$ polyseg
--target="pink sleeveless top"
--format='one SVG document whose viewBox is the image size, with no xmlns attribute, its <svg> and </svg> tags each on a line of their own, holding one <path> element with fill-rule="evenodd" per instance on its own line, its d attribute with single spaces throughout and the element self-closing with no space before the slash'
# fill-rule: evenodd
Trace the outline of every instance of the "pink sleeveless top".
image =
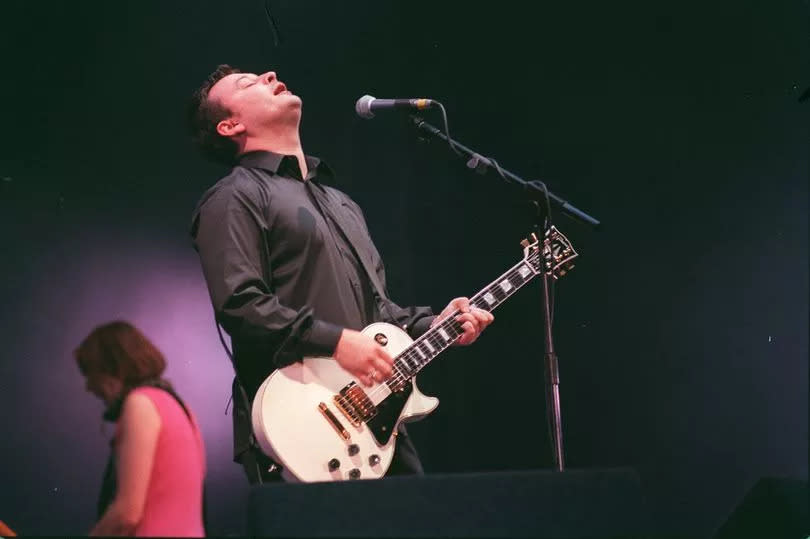
<svg viewBox="0 0 810 539">
<path fill-rule="evenodd" d="M 153 387 L 141 387 L 132 391 L 148 397 L 156 407 L 161 420 L 161 424 L 142 517 L 134 532 L 135 536 L 190 536 L 201 537 L 205 535 L 202 519 L 203 481 L 205 474 L 205 451 L 199 429 L 193 415 L 191 422 L 180 404 L 167 392 Z"/>
</svg>

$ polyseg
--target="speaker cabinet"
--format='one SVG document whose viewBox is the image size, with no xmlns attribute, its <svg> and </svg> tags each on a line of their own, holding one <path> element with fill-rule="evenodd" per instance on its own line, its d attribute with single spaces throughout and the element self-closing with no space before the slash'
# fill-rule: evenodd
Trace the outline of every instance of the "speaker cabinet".
<svg viewBox="0 0 810 539">
<path fill-rule="evenodd" d="M 297 484 L 278 483 L 253 487 L 249 497 L 248 534 L 261 536 L 279 536 L 430 537 L 442 536 L 463 537 L 633 537 L 641 535 L 647 524 L 638 475 L 631 469 L 599 469 L 595 470 L 505 472 L 393 477 L 367 481 Z"/>
</svg>

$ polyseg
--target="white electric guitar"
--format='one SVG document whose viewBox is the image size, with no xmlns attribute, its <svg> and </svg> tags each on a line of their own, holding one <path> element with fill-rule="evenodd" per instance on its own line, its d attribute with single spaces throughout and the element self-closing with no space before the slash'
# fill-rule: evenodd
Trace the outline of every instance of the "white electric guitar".
<svg viewBox="0 0 810 539">
<path fill-rule="evenodd" d="M 380 478 L 386 473 L 393 459 L 397 429 L 400 423 L 421 419 L 438 407 L 438 399 L 423 395 L 415 385 L 415 374 L 464 333 L 456 318 L 454 313 L 413 341 L 402 329 L 388 323 L 372 323 L 361 332 L 374 338 L 394 359 L 393 374 L 388 380 L 370 387 L 364 386 L 330 357 L 312 357 L 273 372 L 258 389 L 252 408 L 252 421 L 255 437 L 262 450 L 282 467 L 281 476 L 287 481 L 313 482 Z M 552 226 L 541 242 L 532 233 L 532 241 L 523 239 L 524 256 L 522 260 L 470 299 L 470 304 L 490 312 L 542 271 L 556 280 L 573 267 L 572 261 L 577 255 L 567 238 Z"/>
</svg>

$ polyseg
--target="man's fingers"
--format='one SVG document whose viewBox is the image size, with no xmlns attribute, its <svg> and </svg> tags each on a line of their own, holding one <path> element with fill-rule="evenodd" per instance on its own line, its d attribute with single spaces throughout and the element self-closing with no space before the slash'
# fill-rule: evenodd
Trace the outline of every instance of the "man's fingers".
<svg viewBox="0 0 810 539">
<path fill-rule="evenodd" d="M 474 307 L 468 312 L 464 312 L 456 316 L 456 320 L 460 321 L 465 320 L 472 321 L 476 323 L 481 322 L 488 323 L 494 320 L 494 316 L 490 312 Z"/>
<path fill-rule="evenodd" d="M 468 326 L 475 330 L 480 323 L 479 319 L 475 317 L 472 313 L 464 313 L 456 317 L 456 320 L 462 324 L 462 328 L 467 328 Z"/>
<path fill-rule="evenodd" d="M 393 365 L 393 358 L 381 347 L 376 348 L 376 354 L 374 359 L 385 363 L 389 365 Z"/>
<path fill-rule="evenodd" d="M 460 297 L 452 300 L 451 305 L 463 313 L 466 313 L 470 311 L 469 299 L 465 297 Z"/>
<path fill-rule="evenodd" d="M 386 379 L 390 377 L 393 371 L 392 366 L 384 361 L 377 360 L 374 365 L 375 370 L 381 375 L 382 375 L 382 379 Z M 377 379 L 380 380 L 379 376 Z"/>
<path fill-rule="evenodd" d="M 471 333 L 463 333 L 456 342 L 461 345 L 467 345 L 472 343 L 475 339 L 475 335 Z"/>
<path fill-rule="evenodd" d="M 481 309 L 474 308 L 471 313 L 481 324 L 487 325 L 494 320 L 494 316 L 490 313 Z"/>
</svg>

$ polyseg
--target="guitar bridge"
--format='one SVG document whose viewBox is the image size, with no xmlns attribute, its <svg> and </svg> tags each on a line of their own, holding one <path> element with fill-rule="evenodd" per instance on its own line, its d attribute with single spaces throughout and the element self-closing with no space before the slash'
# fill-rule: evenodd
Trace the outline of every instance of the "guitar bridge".
<svg viewBox="0 0 810 539">
<path fill-rule="evenodd" d="M 322 402 L 317 406 L 322 415 L 344 441 L 351 441 L 351 434 L 346 430 L 337 418 L 327 407 L 325 403 Z"/>
<path fill-rule="evenodd" d="M 333 397 L 334 401 L 338 408 L 343 414 L 355 427 L 359 427 L 361 423 L 367 422 L 377 414 L 377 408 L 371 401 L 363 390 L 353 382 L 352 382 L 339 391 L 339 393 Z"/>
</svg>

